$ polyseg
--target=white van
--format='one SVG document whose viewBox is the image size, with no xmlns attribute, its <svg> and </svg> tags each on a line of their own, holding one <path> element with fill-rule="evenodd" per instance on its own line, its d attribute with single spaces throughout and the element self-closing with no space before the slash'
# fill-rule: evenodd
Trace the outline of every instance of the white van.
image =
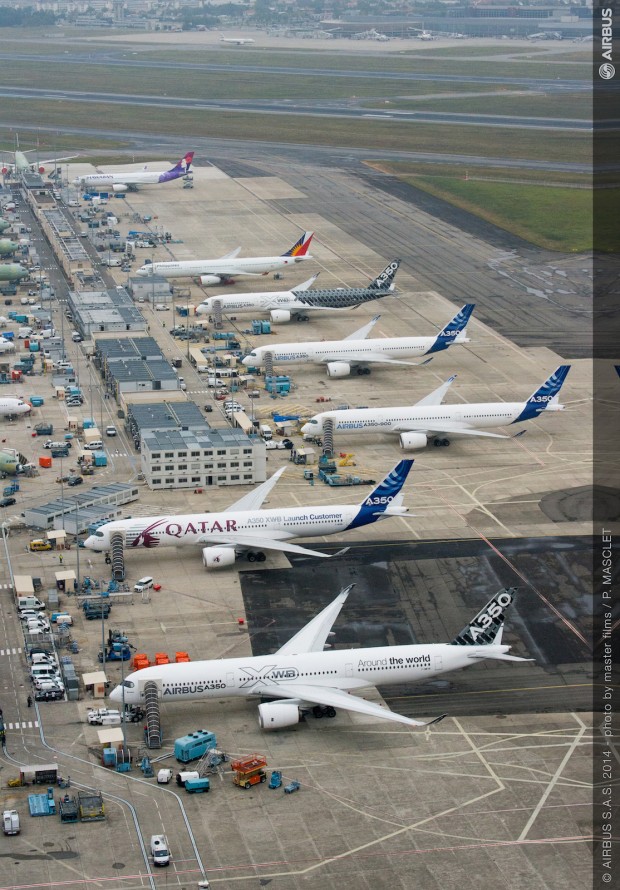
<svg viewBox="0 0 620 890">
<path fill-rule="evenodd" d="M 36 664 L 31 667 L 30 674 L 32 679 L 59 679 L 59 670 L 52 665 L 42 664 Z"/>
<path fill-rule="evenodd" d="M 152 835 L 150 842 L 150 848 L 153 860 L 155 866 L 167 866 L 170 861 L 170 853 L 165 835 Z"/>
<path fill-rule="evenodd" d="M 17 597 L 17 608 L 19 612 L 28 609 L 37 610 L 37 611 L 45 609 L 46 607 L 44 603 L 34 595 L 23 595 Z"/>
<path fill-rule="evenodd" d="M 268 424 L 260 424 L 259 430 L 261 437 L 266 441 L 270 441 L 273 437 L 273 432 L 271 428 Z"/>
<path fill-rule="evenodd" d="M 146 590 L 152 589 L 154 585 L 154 581 L 152 577 L 148 576 L 138 579 L 138 581 L 134 586 L 134 592 L 141 593 Z"/>
<path fill-rule="evenodd" d="M 55 659 L 51 654 L 39 652 L 31 655 L 31 661 L 32 665 L 39 665 L 57 667 L 57 663 Z"/>
</svg>

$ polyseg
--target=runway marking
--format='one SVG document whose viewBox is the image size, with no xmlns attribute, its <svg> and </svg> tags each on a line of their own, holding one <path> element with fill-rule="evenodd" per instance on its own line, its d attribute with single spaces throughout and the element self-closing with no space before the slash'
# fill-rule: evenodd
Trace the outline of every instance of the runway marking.
<svg viewBox="0 0 620 890">
<path fill-rule="evenodd" d="M 39 728 L 39 722 L 35 720 L 36 721 L 19 721 L 15 723 L 10 723 L 6 724 L 8 730 L 14 730 Z"/>
<path fill-rule="evenodd" d="M 555 786 L 565 767 L 579 744 L 581 739 L 587 728 L 581 719 L 576 713 L 572 715 L 581 728 L 551 779 L 540 800 L 531 815 L 518 838 L 519 842 L 525 840 L 529 832 L 551 792 Z"/>
<path fill-rule="evenodd" d="M 0 649 L 0 656 L 9 655 L 17 655 L 22 653 L 22 647 L 14 647 L 9 649 Z"/>
</svg>

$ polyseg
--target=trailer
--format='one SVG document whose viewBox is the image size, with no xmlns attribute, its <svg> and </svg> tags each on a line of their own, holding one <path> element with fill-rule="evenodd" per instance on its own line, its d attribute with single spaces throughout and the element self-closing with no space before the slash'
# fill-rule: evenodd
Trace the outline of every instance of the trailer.
<svg viewBox="0 0 620 890">
<path fill-rule="evenodd" d="M 79 815 L 79 810 L 77 798 L 70 796 L 67 793 L 63 798 L 59 799 L 58 806 L 61 823 L 77 823 Z"/>
<path fill-rule="evenodd" d="M 231 768 L 234 772 L 233 781 L 237 786 L 247 790 L 254 785 L 265 782 L 267 778 L 264 767 L 267 765 L 267 757 L 257 754 L 253 754 L 244 758 L 236 759 L 231 762 Z"/>
<path fill-rule="evenodd" d="M 105 819 L 105 809 L 101 793 L 93 792 L 89 793 L 85 792 L 78 792 L 78 808 L 80 821 L 85 822 L 101 821 Z"/>
<path fill-rule="evenodd" d="M 188 779 L 185 783 L 185 788 L 188 793 L 199 793 L 208 792 L 210 789 L 210 780 L 206 777 L 201 777 L 197 779 Z"/>
<path fill-rule="evenodd" d="M 46 794 L 32 794 L 28 795 L 28 804 L 31 817 L 55 815 L 56 807 L 54 797 L 54 789 L 49 787 Z"/>
<path fill-rule="evenodd" d="M 176 739 L 174 746 L 174 755 L 178 762 L 185 763 L 201 758 L 208 751 L 216 748 L 217 744 L 215 734 L 204 730 L 200 730 L 182 737 Z"/>
</svg>

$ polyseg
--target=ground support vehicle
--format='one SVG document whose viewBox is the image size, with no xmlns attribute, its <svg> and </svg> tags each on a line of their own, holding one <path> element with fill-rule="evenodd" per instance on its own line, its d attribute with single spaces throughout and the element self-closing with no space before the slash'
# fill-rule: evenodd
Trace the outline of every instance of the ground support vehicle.
<svg viewBox="0 0 620 890">
<path fill-rule="evenodd" d="M 247 790 L 254 785 L 265 782 L 267 777 L 264 768 L 267 764 L 267 760 L 265 756 L 257 754 L 253 754 L 247 757 L 238 759 L 231 761 L 231 767 L 234 772 L 233 781 L 237 785 L 245 790 Z"/>
</svg>

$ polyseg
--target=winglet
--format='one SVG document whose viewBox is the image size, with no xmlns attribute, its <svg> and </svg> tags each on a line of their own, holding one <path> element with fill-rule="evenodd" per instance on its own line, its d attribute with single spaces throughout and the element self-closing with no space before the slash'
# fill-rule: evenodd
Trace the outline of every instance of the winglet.
<svg viewBox="0 0 620 890">
<path fill-rule="evenodd" d="M 346 341 L 359 340 L 365 340 L 380 318 L 380 315 L 376 315 L 365 325 L 345 338 Z"/>
<path fill-rule="evenodd" d="M 293 296 L 298 292 L 303 292 L 310 288 L 317 279 L 320 273 L 317 273 L 306 281 L 292 289 Z"/>
<path fill-rule="evenodd" d="M 304 654 L 311 652 L 322 652 L 328 637 L 334 624 L 337 619 L 349 593 L 356 584 L 352 583 L 341 591 L 336 598 L 280 648 L 275 654 L 282 655 Z"/>
<path fill-rule="evenodd" d="M 448 390 L 457 376 L 457 374 L 453 375 L 438 388 L 416 403 L 416 407 L 433 406 L 441 404 Z"/>
</svg>

